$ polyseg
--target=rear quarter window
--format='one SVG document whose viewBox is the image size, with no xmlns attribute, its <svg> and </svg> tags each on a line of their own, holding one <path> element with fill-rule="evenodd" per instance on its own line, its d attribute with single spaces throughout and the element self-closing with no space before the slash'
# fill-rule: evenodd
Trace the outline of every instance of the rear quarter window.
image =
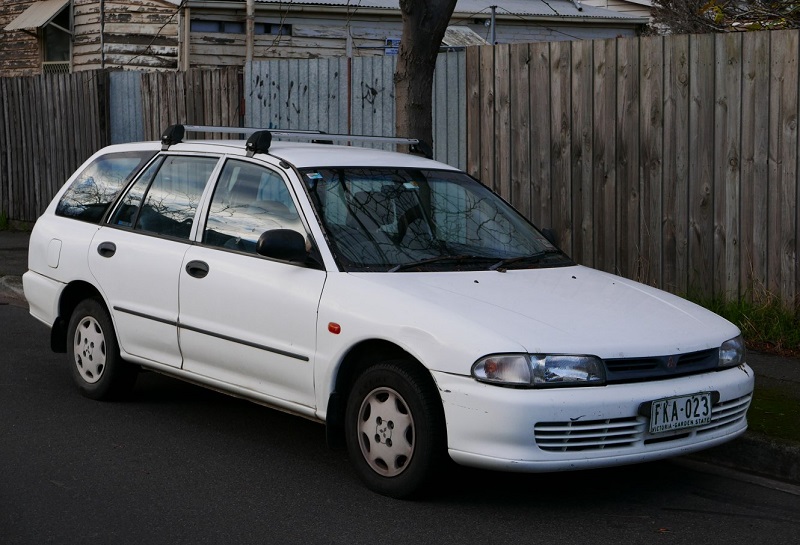
<svg viewBox="0 0 800 545">
<path fill-rule="evenodd" d="M 73 182 L 64 194 L 56 207 L 56 215 L 93 223 L 99 223 L 111 205 L 127 184 L 157 152 L 150 150 L 110 153 L 99 157 L 86 167 Z"/>
</svg>

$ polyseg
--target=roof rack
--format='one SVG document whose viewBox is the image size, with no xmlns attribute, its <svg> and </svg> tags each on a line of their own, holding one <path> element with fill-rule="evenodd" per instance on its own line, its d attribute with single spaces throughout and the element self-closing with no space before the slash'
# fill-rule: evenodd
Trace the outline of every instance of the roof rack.
<svg viewBox="0 0 800 545">
<path fill-rule="evenodd" d="M 408 145 L 411 153 L 420 154 L 428 158 L 433 158 L 432 148 L 428 143 L 414 138 L 337 134 L 333 134 L 315 130 L 300 130 L 268 129 L 245 127 L 229 127 L 186 125 L 177 124 L 169 126 L 161 135 L 162 150 L 167 150 L 170 146 L 182 142 L 186 132 L 220 133 L 225 134 L 236 134 L 248 136 L 246 147 L 248 156 L 252 156 L 256 153 L 268 153 L 273 138 L 289 138 L 323 144 L 331 144 L 335 142 L 368 142 L 372 143 Z"/>
</svg>

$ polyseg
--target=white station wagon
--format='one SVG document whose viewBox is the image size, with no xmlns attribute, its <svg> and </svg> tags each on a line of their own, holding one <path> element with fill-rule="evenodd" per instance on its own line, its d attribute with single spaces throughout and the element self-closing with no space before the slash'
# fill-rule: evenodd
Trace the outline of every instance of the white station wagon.
<svg viewBox="0 0 800 545">
<path fill-rule="evenodd" d="M 413 140 L 369 138 L 377 142 L 411 144 L 411 154 L 330 144 L 358 137 L 236 128 L 226 132 L 250 135 L 248 140 L 183 141 L 185 131 L 222 132 L 226 130 L 175 125 L 166 131 L 161 141 L 111 146 L 96 153 L 70 178 L 34 226 L 24 284 L 32 315 L 50 327 L 52 349 L 67 353 L 72 376 L 85 396 L 107 400 L 129 393 L 140 368 L 155 371 L 324 423 L 330 443 L 345 443 L 356 472 L 370 489 L 393 497 L 408 497 L 428 484 L 447 455 L 459 464 L 501 470 L 531 472 L 572 470 L 634 463 L 680 455 L 717 445 L 743 434 L 754 383 L 739 330 L 726 320 L 676 296 L 576 264 L 507 203 L 464 172 L 421 156 L 427 147 Z"/>
</svg>

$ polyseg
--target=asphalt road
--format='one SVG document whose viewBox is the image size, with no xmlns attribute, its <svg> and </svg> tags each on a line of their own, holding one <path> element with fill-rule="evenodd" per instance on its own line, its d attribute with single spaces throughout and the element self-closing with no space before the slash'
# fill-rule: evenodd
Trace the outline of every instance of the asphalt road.
<svg viewBox="0 0 800 545">
<path fill-rule="evenodd" d="M 101 403 L 82 398 L 72 386 L 63 356 L 49 352 L 47 330 L 18 306 L 0 304 L 0 540 L 1 544 L 84 543 L 144 544 L 261 543 L 335 544 L 377 543 L 556 543 L 562 544 L 679 543 L 795 543 L 800 527 L 800 489 L 682 460 L 605 470 L 554 475 L 503 474 L 453 467 L 444 474 L 435 495 L 418 502 L 403 502 L 380 497 L 363 488 L 350 468 L 345 453 L 326 449 L 323 426 L 149 373 L 141 375 L 132 400 L 121 403 Z"/>
</svg>

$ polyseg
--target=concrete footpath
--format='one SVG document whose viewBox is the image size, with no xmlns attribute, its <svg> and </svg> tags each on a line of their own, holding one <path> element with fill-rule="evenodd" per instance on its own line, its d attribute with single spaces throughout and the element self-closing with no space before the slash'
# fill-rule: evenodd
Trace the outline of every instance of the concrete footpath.
<svg viewBox="0 0 800 545">
<path fill-rule="evenodd" d="M 693 455 L 694 459 L 800 485 L 800 444 L 788 442 L 779 438 L 748 431 L 745 435 L 727 444 Z M 27 253 L 29 233 L 25 231 L 7 231 L 0 231 L 0 304 L 27 306 L 22 289 L 21 276 L 27 269 Z M 749 351 L 747 360 L 756 373 L 756 399 L 760 392 L 778 391 L 795 406 L 800 406 L 800 360 L 758 353 Z"/>
</svg>

